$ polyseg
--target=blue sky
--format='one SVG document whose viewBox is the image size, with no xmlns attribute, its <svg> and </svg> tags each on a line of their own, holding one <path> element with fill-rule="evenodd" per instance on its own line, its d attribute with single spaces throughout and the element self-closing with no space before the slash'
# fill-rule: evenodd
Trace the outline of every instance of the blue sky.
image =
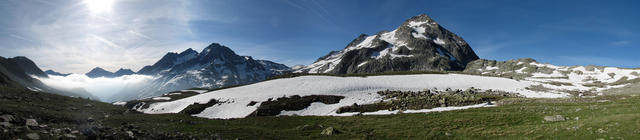
<svg viewBox="0 0 640 140">
<path fill-rule="evenodd" d="M 635 1 L 545 1 L 541 0 L 531 1 L 496 0 L 490 1 L 368 0 L 229 0 L 202 1 L 162 0 L 109 0 L 105 3 L 97 3 L 90 0 L 70 0 L 56 1 L 34 0 L 8 0 L 0 3 L 0 12 L 7 13 L 0 15 L 0 41 L 1 57 L 26 56 L 36 61 L 40 67 L 65 72 L 85 73 L 97 65 L 112 71 L 122 67 L 138 70 L 143 66 L 152 64 L 169 51 L 177 52 L 190 48 L 200 50 L 212 42 L 218 42 L 229 47 L 241 55 L 249 55 L 259 59 L 266 59 L 290 65 L 309 64 L 332 50 L 340 50 L 361 33 L 374 34 L 383 30 L 393 30 L 408 18 L 423 13 L 429 15 L 441 25 L 465 39 L 481 58 L 503 60 L 530 57 L 542 62 L 560 65 L 600 65 L 626 67 L 640 67 L 636 53 L 640 51 L 640 34 L 640 3 Z"/>
</svg>

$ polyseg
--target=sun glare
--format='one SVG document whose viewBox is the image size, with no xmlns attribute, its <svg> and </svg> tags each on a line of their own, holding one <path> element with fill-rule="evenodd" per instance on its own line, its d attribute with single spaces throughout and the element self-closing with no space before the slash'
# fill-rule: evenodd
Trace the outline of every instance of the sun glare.
<svg viewBox="0 0 640 140">
<path fill-rule="evenodd" d="M 84 0 L 84 3 L 92 14 L 94 14 L 107 13 L 111 11 L 114 1 L 115 0 Z"/>
</svg>

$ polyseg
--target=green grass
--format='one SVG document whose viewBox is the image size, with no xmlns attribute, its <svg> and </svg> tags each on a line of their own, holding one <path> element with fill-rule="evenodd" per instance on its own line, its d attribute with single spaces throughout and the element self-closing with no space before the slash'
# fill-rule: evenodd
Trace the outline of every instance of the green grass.
<svg viewBox="0 0 640 140">
<path fill-rule="evenodd" d="M 325 116 L 251 117 L 242 119 L 220 120 L 212 120 L 193 117 L 183 114 L 168 114 L 154 115 L 134 113 L 125 113 L 125 108 L 98 102 L 43 93 L 19 91 L 12 91 L 12 97 L 1 94 L 0 101 L 0 112 L 17 114 L 17 116 L 37 118 L 39 122 L 52 126 L 76 127 L 86 123 L 86 118 L 92 116 L 101 122 L 105 126 L 116 128 L 120 126 L 125 122 L 139 127 L 139 129 L 158 134 L 171 133 L 181 133 L 198 137 L 209 138 L 218 135 L 224 138 L 231 139 L 239 138 L 244 139 L 595 139 L 600 138 L 609 139 L 613 138 L 636 139 L 640 137 L 640 97 L 635 94 L 623 94 L 590 98 L 539 99 L 510 98 L 501 100 L 498 107 L 469 109 L 456 111 L 376 116 L 331 117 Z M 543 116 L 562 115 L 570 119 L 565 121 L 553 122 L 544 121 Z M 320 134 L 325 127 L 333 127 L 342 133 L 332 136 L 324 136 Z M 92 108 L 82 106 L 88 103 L 95 104 Z M 14 95 L 24 96 L 19 100 Z M 106 114 L 111 116 L 107 118 L 102 117 Z M 79 110 L 70 110 L 74 106 Z"/>
</svg>

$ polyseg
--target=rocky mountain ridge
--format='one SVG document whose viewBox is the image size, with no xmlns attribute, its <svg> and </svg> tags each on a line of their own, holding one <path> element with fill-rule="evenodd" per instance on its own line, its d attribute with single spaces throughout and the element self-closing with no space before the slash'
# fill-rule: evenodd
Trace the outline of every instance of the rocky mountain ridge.
<svg viewBox="0 0 640 140">
<path fill-rule="evenodd" d="M 130 69 L 126 69 L 122 68 L 115 72 L 111 72 L 99 67 L 96 67 L 89 72 L 85 74 L 87 76 L 91 78 L 105 77 L 109 78 L 118 77 L 126 75 L 136 74 Z"/>
<path fill-rule="evenodd" d="M 392 31 L 385 31 L 372 35 L 362 34 L 355 39 L 350 43 L 342 51 L 333 51 L 325 56 L 321 57 L 314 63 L 296 71 L 299 73 L 331 73 L 338 74 L 361 73 L 373 73 L 395 71 L 440 71 L 451 70 L 458 71 L 463 70 L 468 62 L 479 59 L 470 46 L 460 37 L 441 26 L 428 16 L 424 14 L 409 19 L 396 29 Z"/>
</svg>

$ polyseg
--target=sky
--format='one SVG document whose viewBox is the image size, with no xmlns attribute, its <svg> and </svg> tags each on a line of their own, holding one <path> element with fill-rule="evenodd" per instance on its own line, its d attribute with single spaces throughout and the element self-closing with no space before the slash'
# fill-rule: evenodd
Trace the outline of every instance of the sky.
<svg viewBox="0 0 640 140">
<path fill-rule="evenodd" d="M 340 50 L 361 33 L 372 34 L 385 30 L 393 30 L 410 17 L 425 13 L 445 28 L 464 38 L 481 58 L 499 60 L 523 58 L 533 58 L 541 62 L 559 65 L 597 65 L 639 68 L 640 34 L 640 1 L 601 1 L 579 0 L 571 1 L 541 0 L 529 1 L 495 0 L 480 1 L 474 0 L 445 1 L 419 0 L 210 0 L 2 0 L 0 6 L 0 57 L 25 56 L 35 61 L 43 70 L 50 69 L 65 73 L 86 73 L 96 66 L 112 71 L 122 68 L 129 68 L 136 71 L 144 66 L 153 64 L 168 52 L 178 52 L 191 48 L 200 51 L 209 44 L 214 42 L 223 44 L 241 55 L 248 55 L 258 59 L 270 60 L 290 66 L 300 64 L 308 65 L 333 50 Z"/>
</svg>

